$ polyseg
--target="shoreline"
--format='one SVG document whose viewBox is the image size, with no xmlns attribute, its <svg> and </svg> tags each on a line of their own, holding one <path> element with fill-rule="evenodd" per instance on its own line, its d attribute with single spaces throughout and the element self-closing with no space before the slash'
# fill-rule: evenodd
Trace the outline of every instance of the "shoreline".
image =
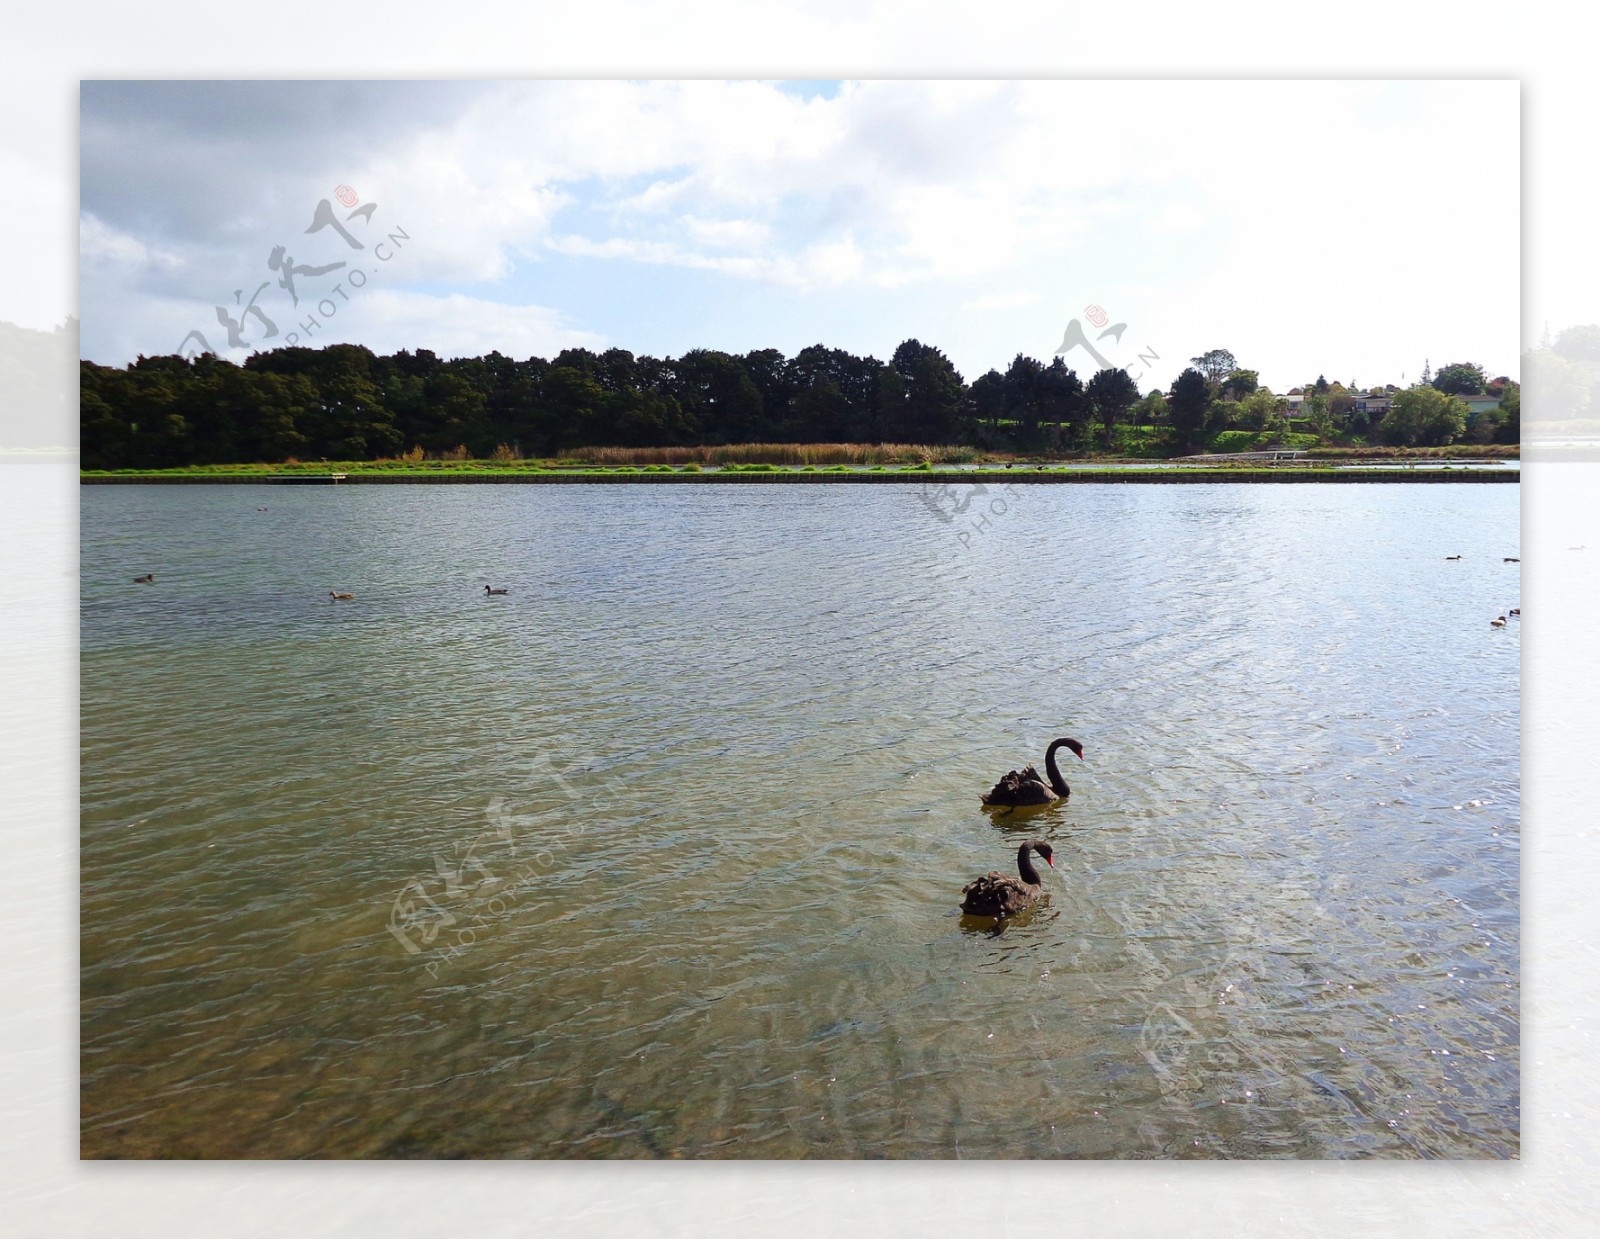
<svg viewBox="0 0 1600 1240">
<path fill-rule="evenodd" d="M 1356 483 L 1516 483 L 1522 480 L 1519 469 L 1427 469 L 1368 467 L 1354 469 L 1276 467 L 1253 469 L 1198 467 L 1155 469 L 959 471 L 955 470 L 828 473 L 775 470 L 768 472 L 640 472 L 636 473 L 529 471 L 490 473 L 356 472 L 342 475 L 190 474 L 153 472 L 140 474 L 80 474 L 81 485 L 298 485 L 508 484 L 551 485 L 840 484 L 847 485 L 956 483 L 978 479 L 990 485 L 1031 484 Z"/>
</svg>

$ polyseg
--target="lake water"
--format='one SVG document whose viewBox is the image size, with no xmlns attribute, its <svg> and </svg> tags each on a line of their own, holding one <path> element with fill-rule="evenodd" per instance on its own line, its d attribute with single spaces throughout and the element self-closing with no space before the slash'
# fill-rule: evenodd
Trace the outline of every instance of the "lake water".
<svg viewBox="0 0 1600 1240">
<path fill-rule="evenodd" d="M 1519 621 L 1488 623 L 1520 603 L 1516 485 L 1022 485 L 953 499 L 913 486 L 83 487 L 81 499 L 81 1153 L 87 1157 L 1015 1158 L 1508 1158 L 1518 1154 Z M 1062 734 L 1084 743 L 1066 806 L 1004 819 L 981 813 L 978 794 Z M 960 887 L 988 869 L 1010 871 L 1026 838 L 1053 843 L 1042 903 L 1000 929 L 959 916 Z"/>
</svg>

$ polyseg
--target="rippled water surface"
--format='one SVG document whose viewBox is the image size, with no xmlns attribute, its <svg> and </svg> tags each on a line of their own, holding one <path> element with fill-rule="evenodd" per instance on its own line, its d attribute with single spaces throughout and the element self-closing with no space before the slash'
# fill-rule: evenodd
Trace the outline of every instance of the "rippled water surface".
<svg viewBox="0 0 1600 1240">
<path fill-rule="evenodd" d="M 1519 622 L 1488 624 L 1519 602 L 1516 485 L 1084 485 L 993 488 L 957 517 L 912 487 L 85 487 L 82 496 L 81 1150 L 86 1157 L 623 1157 L 1506 1158 L 1518 1153 Z M 1055 847 L 1041 905 L 1001 928 L 958 915 L 959 889 L 1033 836 Z M 1061 734 L 1084 742 L 1066 807 L 991 819 L 977 794 Z"/>
</svg>

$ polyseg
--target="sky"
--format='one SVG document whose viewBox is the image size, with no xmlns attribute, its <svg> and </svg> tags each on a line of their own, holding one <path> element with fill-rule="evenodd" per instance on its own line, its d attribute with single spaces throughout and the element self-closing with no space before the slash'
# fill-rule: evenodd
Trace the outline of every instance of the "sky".
<svg viewBox="0 0 1600 1240">
<path fill-rule="evenodd" d="M 1105 364 L 1126 367 L 1143 390 L 1168 386 L 1195 355 L 1222 347 L 1279 393 L 1322 376 L 1354 386 L 1417 382 L 1426 364 L 1474 361 L 1493 374 L 1517 375 L 1520 340 L 1520 84 L 1515 80 L 628 80 L 269 81 L 84 80 L 80 96 L 79 266 L 82 357 L 107 365 L 207 346 L 236 361 L 273 346 L 360 343 L 381 354 L 426 347 L 443 356 L 551 357 L 568 346 L 675 357 L 693 348 L 795 352 L 815 343 L 885 359 L 909 337 L 940 348 L 969 382 L 1021 353 L 1047 360 L 1058 351 L 1085 377 Z M 1065 342 L 1075 319 L 1093 351 Z"/>
</svg>

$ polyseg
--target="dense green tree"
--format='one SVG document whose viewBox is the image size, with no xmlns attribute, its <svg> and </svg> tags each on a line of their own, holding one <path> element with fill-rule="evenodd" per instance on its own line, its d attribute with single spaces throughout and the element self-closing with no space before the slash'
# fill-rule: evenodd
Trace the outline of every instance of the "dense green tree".
<svg viewBox="0 0 1600 1240">
<path fill-rule="evenodd" d="M 954 443 L 962 432 L 965 385 L 961 376 L 943 353 L 914 339 L 903 341 L 892 356 L 889 365 L 901 382 L 888 389 L 895 393 L 895 403 L 888 411 L 887 437 L 900 442 L 921 443 Z"/>
<path fill-rule="evenodd" d="M 1329 438 L 1335 433 L 1336 425 L 1331 413 L 1331 401 L 1329 396 L 1314 394 L 1303 398 L 1301 405 L 1301 415 L 1308 429 L 1314 434 L 1323 439 Z"/>
<path fill-rule="evenodd" d="M 414 440 L 427 451 L 439 453 L 464 445 L 474 457 L 488 456 L 495 444 L 487 419 L 487 399 L 484 393 L 455 367 L 432 374 L 423 384 L 422 397 L 430 418 L 430 426 Z"/>
<path fill-rule="evenodd" d="M 484 457 L 504 443 L 527 455 L 549 456 L 587 445 L 663 446 L 760 440 L 955 443 L 1028 451 L 1083 451 L 1095 437 L 1108 449 L 1127 420 L 1171 425 L 1174 443 L 1189 450 L 1223 424 L 1271 429 L 1282 404 L 1222 349 L 1203 355 L 1220 384 L 1193 367 L 1174 386 L 1171 402 L 1160 392 L 1141 398 L 1124 372 L 1103 370 L 1084 384 L 1059 355 L 1047 365 L 1019 353 L 1005 371 L 990 370 L 968 386 L 942 351 L 913 339 L 902 342 L 887 363 L 815 344 L 789 360 L 772 348 L 738 355 L 695 349 L 678 358 L 641 357 L 622 349 L 564 349 L 552 359 L 515 360 L 500 353 L 444 360 L 424 348 L 380 357 L 360 346 L 289 347 L 252 355 L 240 367 L 211 355 L 143 357 L 122 370 L 81 364 L 80 435 L 84 463 L 93 468 L 237 461 L 372 459 L 414 448 L 438 455 L 460 447 Z M 1403 413 L 1391 433 L 1396 440 L 1446 442 L 1455 435 L 1513 443 L 1520 429 L 1520 393 L 1508 377 L 1487 384 L 1503 405 L 1457 431 L 1446 417 L 1416 423 Z M 1535 379 L 1557 378 L 1587 409 L 1600 373 L 1595 363 L 1544 349 L 1527 360 Z M 1331 394 L 1334 427 L 1358 434 L 1359 426 L 1338 427 L 1351 395 L 1320 377 L 1305 405 L 1313 413 L 1318 390 Z M 1585 337 L 1563 336 L 1568 352 L 1582 352 Z M 1196 380 L 1209 395 L 1194 403 Z"/>
<path fill-rule="evenodd" d="M 1461 438 L 1465 430 L 1467 410 L 1463 402 L 1429 385 L 1419 385 L 1396 394 L 1384 419 L 1377 430 L 1384 443 L 1396 446 L 1446 446 Z"/>
<path fill-rule="evenodd" d="M 798 387 L 791 364 L 778 349 L 765 349 L 747 353 L 739 360 L 761 398 L 763 421 L 760 438 L 779 437 L 786 420 L 785 415 Z"/>
<path fill-rule="evenodd" d="M 563 368 L 592 379 L 599 383 L 602 366 L 599 356 L 589 349 L 580 347 L 574 347 L 561 350 L 551 361 L 551 368 Z"/>
<path fill-rule="evenodd" d="M 845 351 L 817 344 L 801 350 L 792 362 L 790 375 L 793 394 L 782 422 L 782 432 L 787 442 L 863 441 L 873 437 L 877 426 L 876 401 L 879 393 L 881 365 L 875 358 L 859 358 Z"/>
<path fill-rule="evenodd" d="M 1466 416 L 1465 427 L 1462 437 L 1464 441 L 1477 444 L 1487 444 L 1499 442 L 1503 426 L 1506 420 L 1505 412 L 1498 406 L 1491 409 L 1469 411 Z"/>
<path fill-rule="evenodd" d="M 603 442 L 607 436 L 597 433 L 600 429 L 600 415 L 607 394 L 598 381 L 579 365 L 553 365 L 544 377 L 532 429 L 537 450 L 542 454 L 554 455 L 573 448 Z"/>
<path fill-rule="evenodd" d="M 1028 450 L 1036 450 L 1042 447 L 1040 429 L 1045 367 L 1038 360 L 1019 353 L 1014 358 L 1004 377 L 1004 418 L 1013 424 L 1012 433 L 1015 445 Z"/>
<path fill-rule="evenodd" d="M 1040 423 L 1050 426 L 1048 447 L 1063 452 L 1081 452 L 1089 446 L 1091 407 L 1083 384 L 1075 372 L 1067 367 L 1062 357 L 1058 355 L 1034 377 Z"/>
<path fill-rule="evenodd" d="M 126 392 L 121 373 L 83 360 L 80 364 L 79 399 L 80 423 L 80 458 L 83 469 L 106 469 L 134 465 L 133 432 L 125 405 Z"/>
<path fill-rule="evenodd" d="M 638 390 L 639 364 L 632 352 L 618 348 L 614 348 L 606 351 L 597 358 L 591 373 L 604 390 L 611 393 L 632 393 Z"/>
<path fill-rule="evenodd" d="M 1456 395 L 1475 395 L 1483 393 L 1486 388 L 1486 380 L 1482 367 L 1474 363 L 1454 363 L 1440 368 L 1433 376 L 1431 385 L 1442 393 Z"/>
<path fill-rule="evenodd" d="M 307 422 L 319 403 L 319 395 L 312 381 L 308 377 L 271 374 L 250 375 L 241 371 L 251 381 L 243 455 L 238 459 L 264 463 L 279 462 L 308 453 L 308 440 L 299 428 Z"/>
<path fill-rule="evenodd" d="M 1153 389 L 1142 397 L 1135 405 L 1129 414 L 1131 423 L 1142 426 L 1154 426 L 1164 423 L 1169 415 L 1166 393 Z"/>
<path fill-rule="evenodd" d="M 1207 414 L 1211 401 L 1210 389 L 1204 374 L 1193 368 L 1187 368 L 1175 382 L 1168 400 L 1174 441 L 1179 451 L 1191 451 L 1198 446 L 1205 427 Z"/>
<path fill-rule="evenodd" d="M 1128 412 L 1139 398 L 1137 385 L 1124 369 L 1106 368 L 1096 373 L 1090 380 L 1085 390 L 1098 429 L 1101 449 L 1108 452 L 1113 448 L 1116 428 L 1126 420 Z"/>
<path fill-rule="evenodd" d="M 1247 429 L 1277 435 L 1281 435 L 1287 431 L 1287 399 L 1275 396 L 1269 389 L 1257 387 L 1243 398 L 1240 403 L 1239 425 Z"/>
<path fill-rule="evenodd" d="M 1006 392 L 1005 380 L 998 370 L 992 368 L 973 382 L 969 390 L 974 416 L 980 429 L 986 433 L 989 442 L 994 442 L 994 436 L 998 435 L 1000 424 L 1005 412 Z"/>
<path fill-rule="evenodd" d="M 1233 354 L 1225 349 L 1212 349 L 1195 358 L 1190 359 L 1193 367 L 1205 378 L 1213 394 L 1217 393 L 1227 378 L 1239 369 L 1237 361 Z"/>
<path fill-rule="evenodd" d="M 374 354 L 363 346 L 341 344 L 328 346 L 320 352 L 314 376 L 322 400 L 319 415 L 307 434 L 313 451 L 332 460 L 361 460 L 396 455 L 403 450 L 403 441 L 374 378 Z"/>
<path fill-rule="evenodd" d="M 1213 398 L 1207 408 L 1204 430 L 1208 434 L 1230 429 L 1243 428 L 1243 412 L 1239 402 L 1220 398 Z"/>
<path fill-rule="evenodd" d="M 1234 369 L 1225 379 L 1221 386 L 1221 394 L 1226 398 L 1241 402 L 1259 387 L 1259 374 L 1256 370 Z"/>
<path fill-rule="evenodd" d="M 1507 385 L 1502 395 L 1499 407 L 1503 416 L 1495 442 L 1513 444 L 1520 442 L 1520 385 L 1513 382 Z"/>
<path fill-rule="evenodd" d="M 804 441 L 809 430 L 818 442 L 835 442 L 846 438 L 851 418 L 851 402 L 844 390 L 846 380 L 839 353 L 819 344 L 802 349 L 791 364 L 792 394 L 782 429 L 784 439 L 795 442 Z"/>
<path fill-rule="evenodd" d="M 697 420 L 711 443 L 754 442 L 760 437 L 766 422 L 761 393 L 747 372 L 741 360 L 722 351 L 697 349 L 685 354 L 677 363 L 675 396 L 683 410 Z"/>
</svg>

